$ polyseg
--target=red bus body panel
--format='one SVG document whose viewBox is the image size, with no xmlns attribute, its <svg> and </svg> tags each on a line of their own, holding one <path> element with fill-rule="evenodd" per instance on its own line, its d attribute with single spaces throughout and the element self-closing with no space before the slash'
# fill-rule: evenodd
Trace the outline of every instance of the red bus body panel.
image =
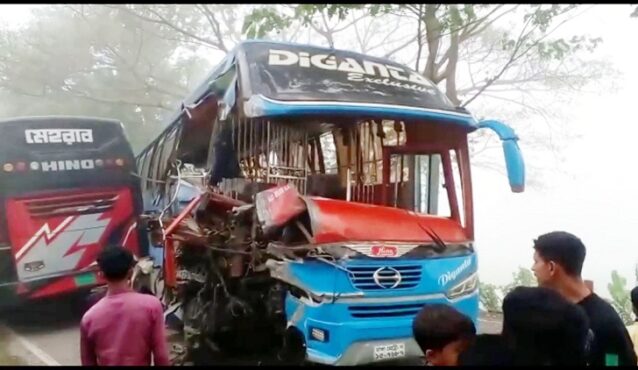
<svg viewBox="0 0 638 370">
<path fill-rule="evenodd" d="M 94 286 L 104 282 L 97 276 L 96 258 L 101 249 L 110 243 L 120 243 L 139 256 L 139 239 L 132 192 L 127 186 L 101 189 L 79 189 L 53 192 L 35 195 L 24 195 L 6 199 L 5 204 L 9 239 L 20 285 L 17 294 L 36 298 L 64 293 L 83 287 Z"/>
<path fill-rule="evenodd" d="M 386 241 L 393 242 L 414 242 L 418 243 L 431 242 L 432 238 L 426 230 L 431 230 L 446 243 L 458 243 L 470 241 L 462 226 L 455 221 L 447 218 L 429 215 L 419 214 L 401 209 L 316 197 L 305 197 L 310 217 L 313 234 L 317 243 Z"/>
</svg>

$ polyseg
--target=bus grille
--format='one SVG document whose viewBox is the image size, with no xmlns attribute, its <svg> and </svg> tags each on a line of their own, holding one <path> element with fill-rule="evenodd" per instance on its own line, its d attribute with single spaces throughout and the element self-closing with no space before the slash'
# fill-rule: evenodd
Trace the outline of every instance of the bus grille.
<svg viewBox="0 0 638 370">
<path fill-rule="evenodd" d="M 102 213 L 112 209 L 118 197 L 117 192 L 99 192 L 101 193 L 78 194 L 73 194 L 28 200 L 24 201 L 31 216 L 35 218 L 53 217 L 69 215 L 88 214 Z"/>
<path fill-rule="evenodd" d="M 400 265 L 396 266 L 374 265 L 372 266 L 347 266 L 348 270 L 351 272 L 350 279 L 355 288 L 362 290 L 375 290 L 400 289 L 407 289 L 416 287 L 419 283 L 421 278 L 421 265 Z M 400 282 L 392 289 L 392 281 L 384 280 L 385 277 L 397 274 L 391 270 L 396 270 L 401 276 Z M 383 286 L 381 286 L 375 281 L 374 274 L 379 271 L 378 275 Z"/>
<path fill-rule="evenodd" d="M 422 307 L 423 307 L 424 303 L 405 303 L 407 304 L 377 305 L 363 305 L 349 306 L 348 309 L 351 315 L 356 318 L 375 318 L 404 317 L 415 316 Z"/>
</svg>

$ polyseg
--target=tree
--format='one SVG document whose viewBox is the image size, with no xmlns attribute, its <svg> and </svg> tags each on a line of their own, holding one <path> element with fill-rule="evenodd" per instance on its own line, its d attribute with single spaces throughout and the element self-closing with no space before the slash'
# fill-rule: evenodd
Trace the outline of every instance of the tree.
<svg viewBox="0 0 638 370">
<path fill-rule="evenodd" d="M 292 6 L 274 6 L 256 9 L 246 17 L 243 28 L 248 37 L 273 37 L 300 24 L 312 30 L 330 47 L 337 47 L 338 35 L 347 32 L 356 34 L 359 50 L 390 58 L 412 49 L 417 55 L 412 55 L 415 69 L 437 84 L 442 84 L 448 97 L 456 105 L 467 106 L 488 89 L 534 82 L 549 82 L 556 84 L 554 77 L 565 76 L 565 71 L 558 66 L 582 50 L 593 50 L 601 40 L 582 36 L 575 36 L 569 39 L 550 37 L 558 28 L 578 14 L 578 5 L 495 5 L 471 4 L 462 6 L 453 4 L 400 4 L 396 5 L 332 4 L 314 5 L 303 4 Z M 399 20 L 395 29 L 402 36 L 392 41 L 387 33 L 372 36 L 367 32 L 361 36 L 358 26 L 363 22 L 365 30 L 370 31 L 370 18 L 382 18 L 382 23 L 395 24 L 394 20 Z M 521 21 L 519 29 L 507 30 L 497 25 L 497 21 L 507 16 Z M 463 87 L 458 80 L 462 75 L 461 67 L 470 67 L 480 61 L 484 70 L 470 71 Z M 572 70 L 568 77 L 580 76 Z M 537 66 L 528 71 L 521 67 Z"/>
<path fill-rule="evenodd" d="M 246 35 L 288 41 L 319 41 L 326 44 L 390 58 L 409 64 L 443 86 L 450 99 L 463 105 L 474 104 L 475 96 L 504 99 L 501 89 L 517 89 L 524 94 L 537 87 L 572 86 L 577 89 L 583 82 L 598 77 L 599 66 L 595 63 L 577 64 L 584 52 L 597 46 L 599 40 L 581 36 L 571 39 L 550 39 L 551 32 L 580 8 L 575 6 L 551 5 L 397 5 L 368 4 L 241 6 L 220 4 L 152 5 L 54 5 L 43 7 L 23 30 L 0 32 L 0 93 L 6 98 L 2 115 L 66 113 L 71 114 L 95 114 L 123 119 L 136 149 L 162 127 L 157 123 L 180 106 L 179 102 L 220 58 Z M 515 34 L 500 22 L 508 17 L 523 20 L 520 32 Z M 502 113 L 502 104 L 495 105 Z"/>
<path fill-rule="evenodd" d="M 498 293 L 498 287 L 493 284 L 485 283 L 481 282 L 479 288 L 479 298 L 480 302 L 486 311 L 491 313 L 496 312 L 502 312 L 502 300 Z"/>
<path fill-rule="evenodd" d="M 512 274 L 512 281 L 505 285 L 499 286 L 494 284 L 484 283 L 480 283 L 479 294 L 479 299 L 484 308 L 489 312 L 502 312 L 502 300 L 511 290 L 519 286 L 537 286 L 537 282 L 531 270 L 519 266 L 517 271 Z"/>
<path fill-rule="evenodd" d="M 519 286 L 533 287 L 538 285 L 535 277 L 532 271 L 529 269 L 519 266 L 517 271 L 512 274 L 512 282 L 500 288 L 501 289 L 503 296 L 507 295 L 510 291 Z"/>
<path fill-rule="evenodd" d="M 134 146 L 137 150 L 161 129 L 160 120 L 177 108 L 179 102 L 204 75 L 212 65 L 208 60 L 199 56 L 198 46 L 182 42 L 161 33 L 164 29 L 131 14 L 128 8 L 97 5 L 71 5 L 67 6 L 48 6 L 37 10 L 33 22 L 22 29 L 0 33 L 0 47 L 3 51 L 0 61 L 0 88 L 5 102 L 1 114 L 6 116 L 27 115 L 66 114 L 112 117 L 123 121 Z"/>
<path fill-rule="evenodd" d="M 563 25 L 590 8 L 586 6 L 566 5 L 408 4 L 303 4 L 298 5 L 274 5 L 253 10 L 245 19 L 243 29 L 248 38 L 263 38 L 280 39 L 282 35 L 296 34 L 304 42 L 357 51 L 394 60 L 409 65 L 437 84 L 454 104 L 471 107 L 472 112 L 480 117 L 497 117 L 513 125 L 524 142 L 524 150 L 532 149 L 551 154 L 560 163 L 561 142 L 574 136 L 562 129 L 560 111 L 568 97 L 585 86 L 613 73 L 613 69 L 606 63 L 588 57 L 602 39 L 585 35 L 562 37 L 554 36 Z M 503 172 L 500 143 L 489 133 L 481 131 L 469 137 L 474 166 Z M 532 161 L 528 166 L 530 186 L 541 186 L 540 173 L 549 169 L 536 167 Z"/>
<path fill-rule="evenodd" d="M 628 289 L 626 288 L 627 280 L 623 277 L 614 269 L 611 274 L 611 281 L 608 285 L 608 291 L 612 299 L 611 303 L 618 313 L 625 324 L 630 324 L 632 321 L 632 305 Z"/>
</svg>

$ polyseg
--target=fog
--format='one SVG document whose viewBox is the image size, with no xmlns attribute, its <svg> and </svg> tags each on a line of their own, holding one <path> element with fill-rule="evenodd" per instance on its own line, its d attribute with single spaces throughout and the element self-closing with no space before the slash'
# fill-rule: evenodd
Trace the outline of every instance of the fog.
<svg viewBox="0 0 638 370">
<path fill-rule="evenodd" d="M 638 227 L 638 187 L 635 182 L 636 139 L 638 132 L 638 121 L 635 117 L 638 56 L 638 47 L 631 38 L 638 33 L 638 19 L 629 17 L 629 7 L 616 5 L 596 6 L 569 25 L 570 30 L 580 29 L 603 37 L 603 42 L 596 53 L 612 62 L 621 74 L 615 89 L 600 91 L 587 91 L 574 94 L 572 103 L 563 108 L 566 130 L 580 137 L 565 142 L 560 153 L 563 160 L 559 161 L 526 148 L 525 137 L 521 137 L 521 146 L 528 164 L 545 168 L 541 188 L 528 187 L 522 195 L 509 193 L 505 175 L 483 170 L 474 170 L 476 226 L 476 241 L 480 258 L 480 274 L 483 281 L 499 283 L 510 281 L 512 272 L 517 266 L 532 267 L 532 239 L 543 233 L 555 230 L 569 231 L 581 237 L 587 247 L 587 255 L 583 275 L 595 282 L 595 290 L 608 297 L 607 286 L 612 270 L 616 269 L 627 279 L 630 286 L 634 283 L 634 269 L 638 259 L 638 234 L 633 233 Z"/>
<path fill-rule="evenodd" d="M 612 87 L 598 91 L 594 85 L 570 96 L 571 102 L 562 107 L 563 128 L 576 137 L 560 141 L 559 156 L 548 155 L 521 136 L 521 146 L 529 166 L 545 168 L 540 179 L 542 186 L 528 186 L 523 194 L 511 194 L 505 174 L 474 167 L 476 243 L 479 254 L 480 274 L 482 281 L 503 284 L 509 282 L 513 271 L 519 266 L 530 268 L 532 261 L 532 241 L 537 235 L 554 230 L 564 230 L 574 233 L 583 239 L 588 249 L 584 272 L 585 278 L 594 280 L 596 291 L 607 297 L 607 284 L 612 270 L 616 269 L 633 284 L 635 265 L 638 261 L 638 234 L 633 233 L 638 227 L 638 199 L 634 173 L 635 143 L 638 123 L 634 116 L 638 82 L 638 47 L 634 39 L 638 32 L 638 19 L 628 17 L 632 9 L 627 5 L 597 5 L 570 23 L 561 32 L 586 32 L 603 38 L 603 42 L 595 52 L 597 56 L 609 60 L 622 75 Z M 28 20 L 28 6 L 3 4 L 0 8 L 0 22 L 14 27 Z M 496 148 L 488 154 L 502 163 L 502 153 Z"/>
</svg>

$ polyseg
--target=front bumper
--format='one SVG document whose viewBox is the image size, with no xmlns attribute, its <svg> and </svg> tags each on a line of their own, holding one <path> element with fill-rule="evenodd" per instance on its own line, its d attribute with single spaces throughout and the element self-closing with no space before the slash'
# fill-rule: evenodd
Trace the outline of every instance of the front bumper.
<svg viewBox="0 0 638 370">
<path fill-rule="evenodd" d="M 303 333 L 306 343 L 306 356 L 308 361 L 326 365 L 351 366 L 369 364 L 384 361 L 375 359 L 375 346 L 403 343 L 405 350 L 404 356 L 387 360 L 407 360 L 422 357 L 422 352 L 413 338 L 412 325 L 414 315 L 398 317 L 393 316 L 368 318 L 353 317 L 349 310 L 354 304 L 359 306 L 367 304 L 378 307 L 392 307 L 398 303 L 394 301 L 379 300 L 371 303 L 364 299 L 346 299 L 318 304 L 310 304 L 289 296 L 286 303 L 290 326 L 294 326 Z M 418 306 L 430 303 L 444 303 L 452 305 L 475 321 L 478 314 L 478 291 L 450 302 L 445 296 L 435 294 L 427 296 L 412 297 L 403 297 L 402 301 Z M 326 340 L 322 341 L 315 339 L 311 333 L 313 329 L 324 331 Z"/>
<path fill-rule="evenodd" d="M 373 363 L 378 361 L 374 355 L 374 347 L 381 345 L 385 345 L 399 343 L 405 344 L 405 356 L 400 358 L 384 360 L 387 361 L 418 358 L 424 355 L 416 342 L 412 337 L 398 338 L 390 340 L 383 340 L 356 342 L 352 343 L 341 356 L 335 357 L 327 355 L 311 348 L 307 348 L 307 360 L 311 362 L 325 365 L 340 366 L 353 366 Z"/>
<path fill-rule="evenodd" d="M 57 275 L 40 278 L 25 282 L 13 282 L 0 285 L 0 307 L 16 305 L 32 299 L 38 299 L 61 295 L 65 295 L 84 290 L 88 291 L 93 288 L 106 283 L 97 273 L 97 266 L 90 269 L 76 272 L 66 275 Z"/>
</svg>

